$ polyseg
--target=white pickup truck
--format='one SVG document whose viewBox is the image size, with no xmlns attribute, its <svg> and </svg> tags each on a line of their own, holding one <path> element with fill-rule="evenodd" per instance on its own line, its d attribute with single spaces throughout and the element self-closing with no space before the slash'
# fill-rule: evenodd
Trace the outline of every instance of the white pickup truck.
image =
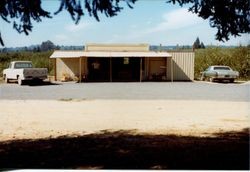
<svg viewBox="0 0 250 172">
<path fill-rule="evenodd" d="M 47 68 L 33 68 L 32 63 L 31 61 L 14 61 L 10 63 L 9 68 L 3 70 L 3 77 L 6 83 L 8 83 L 10 79 L 11 80 L 17 80 L 19 85 L 23 85 L 23 81 L 30 80 L 39 80 L 41 81 L 47 78 L 48 71 Z"/>
</svg>

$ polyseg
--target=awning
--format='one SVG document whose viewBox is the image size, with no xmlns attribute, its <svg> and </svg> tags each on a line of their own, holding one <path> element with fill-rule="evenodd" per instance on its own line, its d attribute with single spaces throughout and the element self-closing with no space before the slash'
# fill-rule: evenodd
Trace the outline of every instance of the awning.
<svg viewBox="0 0 250 172">
<path fill-rule="evenodd" d="M 51 54 L 50 58 L 77 58 L 82 57 L 84 56 L 83 52 L 84 54 L 84 51 L 54 51 L 52 55 Z"/>
<path fill-rule="evenodd" d="M 145 52 L 116 52 L 98 51 L 93 51 L 89 52 L 83 51 L 54 51 L 50 58 L 72 58 L 89 57 L 101 57 L 105 58 L 110 57 L 147 57 L 172 57 L 171 54 L 170 54 L 166 52 L 155 52 L 151 51 Z"/>
</svg>

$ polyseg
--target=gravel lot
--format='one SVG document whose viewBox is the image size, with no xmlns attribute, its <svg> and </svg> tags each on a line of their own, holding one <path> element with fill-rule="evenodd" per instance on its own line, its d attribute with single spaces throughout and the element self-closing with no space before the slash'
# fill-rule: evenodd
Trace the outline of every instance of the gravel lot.
<svg viewBox="0 0 250 172">
<path fill-rule="evenodd" d="M 229 131 L 239 131 L 249 127 L 249 107 L 250 87 L 249 83 L 239 84 L 226 84 L 199 82 L 177 82 L 173 83 L 167 82 L 145 82 L 141 83 L 60 83 L 54 84 L 44 83 L 43 85 L 29 86 L 31 85 L 20 86 L 16 84 L 0 84 L 0 105 L 1 109 L 0 122 L 0 140 L 7 140 L 27 138 L 38 138 L 55 137 L 63 135 L 67 135 L 87 133 L 94 133 L 105 130 L 117 131 L 122 130 L 135 130 L 139 132 L 162 134 L 193 135 L 197 136 Z"/>
<path fill-rule="evenodd" d="M 108 99 L 141 100 L 149 99 L 150 100 L 154 99 L 161 100 L 205 100 L 228 101 L 242 101 L 246 102 L 250 100 L 250 84 L 245 83 L 243 84 L 226 84 L 218 83 L 196 82 L 176 82 L 172 83 L 168 82 L 148 82 L 136 83 L 130 82 L 132 83 L 53 83 L 55 84 L 46 83 L 39 85 L 28 85 L 20 86 L 14 83 L 10 84 L 0 84 L 0 99 L 5 100 L 46 100 L 75 99 L 85 100 L 86 99 Z"/>
</svg>

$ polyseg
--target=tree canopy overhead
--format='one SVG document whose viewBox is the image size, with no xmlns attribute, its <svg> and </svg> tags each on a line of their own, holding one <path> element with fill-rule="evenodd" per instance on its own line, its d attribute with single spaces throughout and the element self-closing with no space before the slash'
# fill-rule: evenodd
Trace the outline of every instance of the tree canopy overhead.
<svg viewBox="0 0 250 172">
<path fill-rule="evenodd" d="M 239 36 L 243 33 L 250 33 L 250 0 L 168 0 L 167 3 L 178 4 L 182 6 L 186 4 L 191 4 L 190 11 L 196 14 L 204 19 L 208 19 L 210 22 L 210 26 L 217 28 L 216 39 L 220 41 L 225 41 L 229 40 L 229 36 Z M 52 18 L 52 14 L 41 7 L 42 0 L 0 0 L 0 15 L 3 20 L 11 24 L 13 24 L 13 28 L 20 33 L 24 33 L 27 35 L 32 31 L 33 21 L 37 22 L 41 22 L 45 18 Z M 91 16 L 95 17 L 98 22 L 100 13 L 104 13 L 107 17 L 111 17 L 115 16 L 123 9 L 120 4 L 125 2 L 131 9 L 133 5 L 137 0 L 59 0 L 59 5 L 58 9 L 55 9 L 55 15 L 59 13 L 64 10 L 68 11 L 74 22 L 78 24 L 82 16 L 83 16 L 87 13 Z M 3 41 L 0 32 L 0 45 L 5 46 Z"/>
</svg>

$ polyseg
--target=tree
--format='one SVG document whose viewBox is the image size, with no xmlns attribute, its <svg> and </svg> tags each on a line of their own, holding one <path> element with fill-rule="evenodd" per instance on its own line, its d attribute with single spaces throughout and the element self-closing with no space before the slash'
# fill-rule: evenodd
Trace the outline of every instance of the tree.
<svg viewBox="0 0 250 172">
<path fill-rule="evenodd" d="M 193 44 L 193 48 L 195 49 L 199 49 L 200 47 L 200 41 L 198 36 L 197 38 Z"/>
<path fill-rule="evenodd" d="M 205 49 L 205 46 L 204 45 L 202 41 L 201 43 L 198 36 L 193 44 L 193 49 Z"/>
<path fill-rule="evenodd" d="M 204 46 L 203 42 L 201 42 L 200 47 L 201 49 L 205 49 L 205 44 Z"/>
<path fill-rule="evenodd" d="M 40 50 L 43 51 L 45 51 L 54 50 L 56 47 L 52 42 L 48 40 L 49 41 L 43 42 L 42 43 L 40 47 Z"/>
<path fill-rule="evenodd" d="M 210 22 L 210 27 L 217 27 L 216 39 L 220 41 L 225 41 L 229 40 L 229 35 L 235 36 L 239 36 L 243 33 L 250 33 L 250 0 L 170 0 L 167 2 L 175 4 L 177 3 L 181 6 L 191 3 L 192 5 L 189 10 L 204 19 L 208 19 Z M 32 20 L 37 22 L 41 22 L 45 18 L 52 18 L 51 13 L 41 8 L 42 0 L 0 0 L 0 12 L 1 18 L 5 21 L 9 23 L 13 22 L 13 27 L 20 33 L 24 32 L 27 36 L 31 32 L 33 27 Z M 59 9 L 54 13 L 55 15 L 59 13 L 64 10 L 67 10 L 71 16 L 73 21 L 77 24 L 85 13 L 82 8 L 82 3 L 84 4 L 83 7 L 86 9 L 90 16 L 94 16 L 98 22 L 99 20 L 99 14 L 104 13 L 108 17 L 112 17 L 117 15 L 123 8 L 119 4 L 124 1 L 131 9 L 133 4 L 138 0 L 59 0 L 61 1 Z M 2 38 L 0 32 L 0 44 L 4 45 Z"/>
</svg>

